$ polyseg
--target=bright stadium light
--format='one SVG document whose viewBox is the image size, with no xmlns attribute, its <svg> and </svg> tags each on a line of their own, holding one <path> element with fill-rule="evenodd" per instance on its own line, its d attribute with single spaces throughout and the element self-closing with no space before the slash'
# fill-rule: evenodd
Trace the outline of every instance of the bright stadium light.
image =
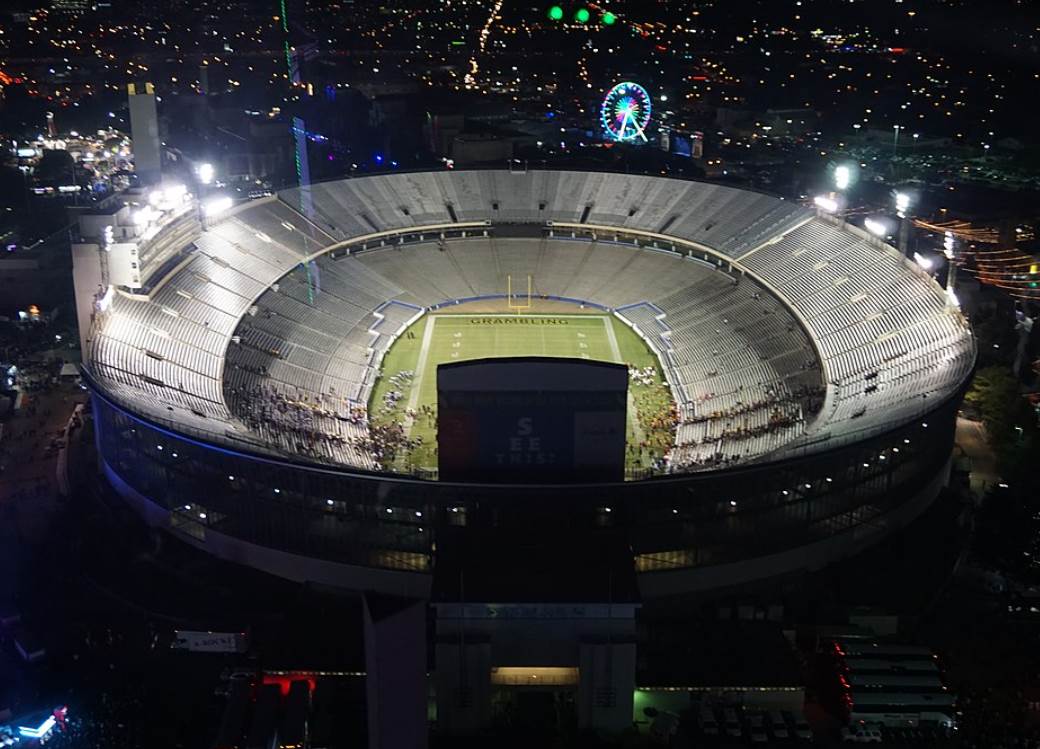
<svg viewBox="0 0 1040 749">
<path fill-rule="evenodd" d="M 823 195 L 814 197 L 814 204 L 819 208 L 828 213 L 836 213 L 839 207 L 838 202 L 834 199 Z"/>
<path fill-rule="evenodd" d="M 133 222 L 138 226 L 146 226 L 160 214 L 151 206 L 147 205 L 133 213 L 132 218 Z"/>
<path fill-rule="evenodd" d="M 223 213 L 230 209 L 233 204 L 232 198 L 228 196 L 222 196 L 220 197 L 212 198 L 203 205 L 204 214 L 208 217 L 214 217 Z"/>
<path fill-rule="evenodd" d="M 836 166 L 834 170 L 834 181 L 835 185 L 838 190 L 845 190 L 850 186 L 852 179 L 852 169 L 847 165 L 842 164 Z"/>
<path fill-rule="evenodd" d="M 900 218 L 904 218 L 911 204 L 911 198 L 909 194 L 902 192 L 897 192 L 895 195 L 895 204 L 897 212 Z"/>
<path fill-rule="evenodd" d="M 943 244 L 945 257 L 952 260 L 954 257 L 954 253 L 955 241 L 952 233 L 947 230 L 944 234 L 944 239 Z"/>
<path fill-rule="evenodd" d="M 919 253 L 915 252 L 913 256 L 914 261 L 922 268 L 926 270 L 931 270 L 934 266 L 934 261 L 930 258 Z"/>
<path fill-rule="evenodd" d="M 211 184 L 215 176 L 215 171 L 214 166 L 210 163 L 202 163 L 198 169 L 198 175 L 202 184 Z"/>
<path fill-rule="evenodd" d="M 864 226 L 868 232 L 879 237 L 884 237 L 888 235 L 889 229 L 887 222 L 882 220 L 868 217 L 864 221 Z"/>
<path fill-rule="evenodd" d="M 187 189 L 185 185 L 181 184 L 168 186 L 163 192 L 163 198 L 165 202 L 175 206 L 185 200 L 187 196 Z"/>
</svg>

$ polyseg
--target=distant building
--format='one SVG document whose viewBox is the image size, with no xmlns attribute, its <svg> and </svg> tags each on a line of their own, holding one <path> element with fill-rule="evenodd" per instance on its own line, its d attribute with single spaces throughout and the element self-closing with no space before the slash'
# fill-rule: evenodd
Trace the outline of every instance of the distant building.
<svg viewBox="0 0 1040 749">
<path fill-rule="evenodd" d="M 452 145 L 456 137 L 462 132 L 465 122 L 464 116 L 461 112 L 445 113 L 427 113 L 424 129 L 424 135 L 428 146 L 435 155 L 450 155 L 452 151 Z"/>
<path fill-rule="evenodd" d="M 151 83 L 137 84 L 132 83 L 128 85 L 129 106 L 135 170 L 142 185 L 159 183 L 161 176 L 161 151 L 155 93 Z"/>
<path fill-rule="evenodd" d="M 513 156 L 513 139 L 493 134 L 459 134 L 454 138 L 451 155 L 458 165 L 478 163 L 504 162 Z"/>
<path fill-rule="evenodd" d="M 90 0 L 51 0 L 51 9 L 56 12 L 75 13 L 83 13 L 93 9 L 94 3 Z"/>
</svg>

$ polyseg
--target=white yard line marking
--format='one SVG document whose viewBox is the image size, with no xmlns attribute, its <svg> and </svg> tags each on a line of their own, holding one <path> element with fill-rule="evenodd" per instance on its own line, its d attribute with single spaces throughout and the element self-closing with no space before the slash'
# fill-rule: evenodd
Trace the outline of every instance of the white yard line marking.
<svg viewBox="0 0 1040 749">
<path fill-rule="evenodd" d="M 613 358 L 616 363 L 624 363 L 621 354 L 619 346 L 612 323 L 606 316 L 601 318 L 604 327 Z"/>
<path fill-rule="evenodd" d="M 425 373 L 426 366 L 436 321 L 436 316 L 429 316 L 421 345 L 411 390 L 406 408 L 410 411 L 416 411 Z M 403 425 L 406 437 L 410 435 L 414 420 L 406 414 L 403 421 Z"/>
<path fill-rule="evenodd" d="M 645 439 L 645 434 L 638 419 L 636 405 L 630 386 L 627 390 L 627 418 L 636 442 L 641 444 Z M 603 316 L 602 320 L 605 327 L 608 342 L 615 362 L 624 364 L 611 319 Z"/>
</svg>

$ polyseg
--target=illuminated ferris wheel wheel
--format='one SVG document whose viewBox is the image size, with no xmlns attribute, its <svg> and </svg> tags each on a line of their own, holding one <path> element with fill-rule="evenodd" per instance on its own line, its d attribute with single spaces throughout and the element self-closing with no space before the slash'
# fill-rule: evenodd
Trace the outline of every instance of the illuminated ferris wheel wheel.
<svg viewBox="0 0 1040 749">
<path fill-rule="evenodd" d="M 623 82 L 614 86 L 606 95 L 601 106 L 601 122 L 604 129 L 611 139 L 621 142 L 647 141 L 646 129 L 651 117 L 651 99 L 646 90 L 639 84 L 632 82 Z"/>
</svg>

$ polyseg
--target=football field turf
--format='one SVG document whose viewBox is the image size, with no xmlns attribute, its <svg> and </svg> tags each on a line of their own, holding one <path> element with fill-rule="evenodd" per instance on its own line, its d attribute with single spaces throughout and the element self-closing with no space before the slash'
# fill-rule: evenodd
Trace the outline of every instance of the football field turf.
<svg viewBox="0 0 1040 749">
<path fill-rule="evenodd" d="M 671 405 L 670 393 L 663 387 L 657 360 L 640 338 L 623 323 L 609 315 L 593 314 L 558 315 L 448 314 L 427 314 L 399 337 L 384 358 L 380 376 L 373 391 L 369 411 L 374 424 L 396 422 L 406 424 L 411 438 L 422 437 L 423 444 L 398 461 L 398 469 L 433 468 L 437 465 L 435 416 L 420 416 L 412 422 L 406 419 L 407 410 L 420 411 L 425 406 L 436 410 L 437 400 L 436 369 L 438 364 L 494 357 L 529 356 L 567 357 L 629 364 L 640 368 L 652 366 L 656 372 L 655 385 L 649 387 L 630 382 L 627 437 L 630 444 L 646 440 L 645 427 L 659 411 Z M 629 468 L 645 466 L 654 456 L 629 455 Z M 394 406 L 386 406 L 386 393 L 395 390 L 401 394 Z"/>
</svg>

